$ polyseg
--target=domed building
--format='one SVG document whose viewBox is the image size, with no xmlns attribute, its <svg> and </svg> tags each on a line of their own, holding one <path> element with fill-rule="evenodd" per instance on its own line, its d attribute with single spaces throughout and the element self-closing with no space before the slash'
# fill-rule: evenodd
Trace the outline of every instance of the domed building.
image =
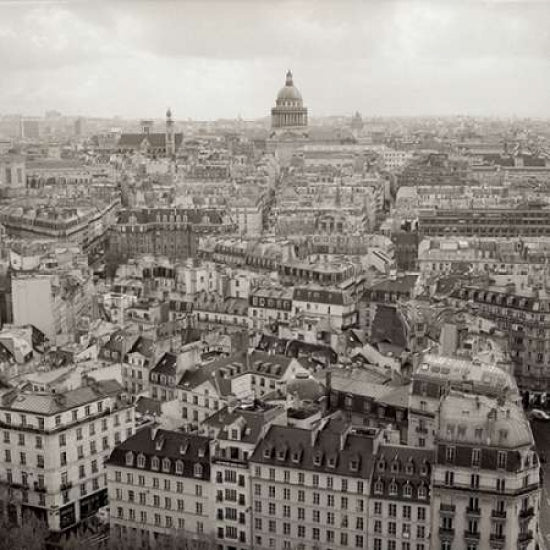
<svg viewBox="0 0 550 550">
<path fill-rule="evenodd" d="M 278 93 L 276 101 L 276 106 L 271 109 L 271 123 L 272 129 L 278 129 L 307 127 L 308 122 L 307 117 L 307 108 L 303 106 L 303 102 L 302 97 L 299 91 L 294 85 L 292 72 L 288 69 L 285 85 Z"/>
</svg>

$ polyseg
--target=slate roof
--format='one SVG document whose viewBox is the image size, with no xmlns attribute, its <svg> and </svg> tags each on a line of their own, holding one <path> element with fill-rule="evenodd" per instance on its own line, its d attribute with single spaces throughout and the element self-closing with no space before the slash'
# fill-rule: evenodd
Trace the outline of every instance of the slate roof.
<svg viewBox="0 0 550 550">
<path fill-rule="evenodd" d="M 87 385 L 59 394 L 47 393 L 21 392 L 5 395 L 2 404 L 3 408 L 8 408 L 13 411 L 18 411 L 46 415 L 54 415 L 104 398 L 116 396 L 123 391 L 122 386 L 115 380 L 107 380 L 103 381 L 99 381 L 94 384 Z"/>
<path fill-rule="evenodd" d="M 257 446 L 250 460 L 251 463 L 258 463 L 269 464 L 280 467 L 298 469 L 359 478 L 368 480 L 372 472 L 373 460 L 373 441 L 370 437 L 360 434 L 349 432 L 350 425 L 340 419 L 330 419 L 327 424 L 317 431 L 286 426 L 273 425 L 264 438 Z"/>
<path fill-rule="evenodd" d="M 177 366 L 177 355 L 170 352 L 165 352 L 151 371 L 151 376 L 152 374 L 165 375 L 171 377 L 176 376 Z"/>
<path fill-rule="evenodd" d="M 380 305 L 376 308 L 376 312 L 372 323 L 371 334 L 371 343 L 386 342 L 402 349 L 407 347 L 406 327 L 399 314 L 394 307 Z"/>
<path fill-rule="evenodd" d="M 136 432 L 136 433 L 114 449 L 108 460 L 108 464 L 123 467 L 129 467 L 126 463 L 127 453 L 131 451 L 134 455 L 133 468 L 138 469 L 137 462 L 137 457 L 142 454 L 145 458 L 144 470 L 151 470 L 151 461 L 155 456 L 161 460 L 160 472 L 194 478 L 194 465 L 200 463 L 203 468 L 201 480 L 210 480 L 210 441 L 208 437 L 180 432 L 153 428 L 145 428 Z M 176 474 L 176 461 L 183 461 L 183 474 Z M 163 469 L 162 462 L 164 458 L 170 459 L 170 468 L 167 472 Z"/>
<path fill-rule="evenodd" d="M 118 144 L 118 147 L 125 148 L 140 148 L 145 139 L 151 147 L 155 148 L 166 147 L 166 135 L 163 131 L 158 133 L 151 133 L 147 134 L 141 133 L 129 133 L 121 134 Z M 176 148 L 180 146 L 183 140 L 183 133 L 175 133 L 174 137 Z"/>
</svg>

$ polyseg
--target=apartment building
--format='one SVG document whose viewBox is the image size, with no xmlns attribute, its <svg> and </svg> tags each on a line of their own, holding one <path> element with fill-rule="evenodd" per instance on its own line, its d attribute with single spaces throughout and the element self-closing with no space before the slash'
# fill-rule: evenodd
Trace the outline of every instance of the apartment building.
<svg viewBox="0 0 550 550">
<path fill-rule="evenodd" d="M 470 360 L 441 356 L 433 354 L 425 354 L 420 364 L 412 375 L 408 405 L 408 445 L 423 448 L 435 448 L 439 417 L 440 404 L 442 397 L 452 390 L 470 393 L 476 395 L 483 395 L 495 398 L 502 396 L 513 402 L 519 401 L 519 394 L 515 380 L 509 373 L 495 365 L 485 364 L 477 364 Z"/>
<path fill-rule="evenodd" d="M 250 292 L 248 306 L 248 315 L 251 322 L 251 328 L 254 330 L 262 331 L 267 327 L 274 327 L 280 323 L 288 323 L 289 319 L 292 314 L 292 298 L 293 293 L 291 289 L 281 288 L 258 288 Z"/>
<path fill-rule="evenodd" d="M 122 388 L 115 380 L 96 382 L 89 378 L 85 385 L 63 393 L 30 392 L 13 389 L 3 394 L 0 405 L 0 484 L 6 489 L 2 494 L 1 511 L 17 522 L 29 511 L 45 522 L 50 531 L 66 532 L 92 516 L 101 507 L 107 505 L 107 479 L 104 463 L 114 446 L 118 445 L 134 433 L 134 407 L 122 397 Z"/>
<path fill-rule="evenodd" d="M 274 549 L 326 550 L 340 548 L 371 548 L 367 538 L 367 521 L 370 481 L 375 451 L 374 439 L 351 431 L 350 425 L 339 419 L 325 419 L 315 430 L 273 425 L 258 445 L 250 460 L 252 492 L 253 534 L 253 545 L 256 550 L 267 548 Z"/>
<path fill-rule="evenodd" d="M 442 400 L 436 440 L 437 453 L 434 467 L 432 497 L 432 546 L 443 550 L 506 549 L 531 550 L 536 547 L 537 531 L 536 517 L 539 509 L 540 489 L 539 464 L 530 427 L 521 407 L 512 402 L 485 396 L 478 396 L 452 392 Z"/>
<path fill-rule="evenodd" d="M 211 440 L 207 437 L 149 427 L 140 430 L 112 452 L 106 464 L 109 487 L 110 520 L 111 534 L 116 539 L 132 540 L 136 547 L 171 541 L 178 535 L 189 540 L 203 541 L 212 534 L 213 488 L 211 481 L 210 448 Z"/>
<path fill-rule="evenodd" d="M 280 388 L 289 380 L 302 376 L 309 377 L 309 372 L 296 358 L 256 351 L 238 353 L 215 361 L 197 368 L 190 368 L 185 371 L 178 383 L 178 389 L 182 410 L 182 417 L 186 423 L 196 425 L 220 409 L 231 400 L 237 398 L 259 398 Z"/>
<path fill-rule="evenodd" d="M 373 550 L 429 550 L 431 534 L 430 498 L 433 452 L 428 450 L 399 445 L 381 445 L 376 455 L 370 490 L 368 529 L 369 548 Z"/>
<path fill-rule="evenodd" d="M 548 391 L 550 387 L 550 370 L 548 366 L 550 359 L 550 297 L 543 284 L 531 282 L 525 277 L 516 277 L 509 282 L 497 285 L 481 284 L 467 284 L 453 290 L 450 295 L 452 305 L 473 308 L 478 316 L 487 318 L 495 322 L 497 327 L 508 335 L 510 353 L 514 366 L 515 377 L 522 392 L 535 396 Z"/>
<path fill-rule="evenodd" d="M 71 339 L 76 329 L 76 323 L 81 316 L 91 310 L 91 300 L 93 284 L 91 275 L 87 269 L 78 270 L 62 270 L 55 272 L 15 272 L 12 276 L 12 297 L 13 319 L 14 324 L 19 325 L 31 324 L 43 332 L 52 344 L 63 344 Z"/>
<path fill-rule="evenodd" d="M 201 424 L 200 433 L 214 438 L 214 447 L 211 458 L 211 477 L 216 486 L 216 503 L 215 518 L 217 546 L 219 550 L 246 550 L 255 548 L 252 537 L 251 476 L 249 461 L 259 440 L 263 437 L 271 424 L 286 425 L 287 418 L 285 408 L 278 406 L 257 402 L 248 402 L 235 406 L 225 407 L 208 418 Z"/>
<path fill-rule="evenodd" d="M 418 219 L 418 227 L 419 233 L 425 236 L 447 236 L 510 237 L 526 236 L 533 237 L 550 235 L 550 209 L 544 206 L 536 205 L 530 207 L 520 206 L 516 207 L 488 208 L 473 207 L 453 209 L 442 208 L 420 209 Z"/>
</svg>

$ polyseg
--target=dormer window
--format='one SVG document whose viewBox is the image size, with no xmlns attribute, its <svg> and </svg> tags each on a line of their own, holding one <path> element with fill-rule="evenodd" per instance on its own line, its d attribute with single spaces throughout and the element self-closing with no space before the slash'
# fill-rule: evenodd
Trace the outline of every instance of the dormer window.
<svg viewBox="0 0 550 550">
<path fill-rule="evenodd" d="M 413 475 L 414 473 L 414 463 L 411 461 L 409 461 L 406 466 L 406 471 L 407 475 Z"/>
<path fill-rule="evenodd" d="M 271 449 L 270 447 L 266 447 L 264 450 L 264 458 L 268 459 L 271 458 Z"/>
<path fill-rule="evenodd" d="M 238 440 L 240 439 L 239 434 L 239 430 L 235 428 L 234 428 L 232 429 L 231 430 L 231 439 L 234 440 Z"/>
<path fill-rule="evenodd" d="M 315 466 L 320 466 L 321 464 L 322 459 L 322 455 L 320 452 L 316 452 L 318 453 L 315 453 L 313 460 Z"/>
<path fill-rule="evenodd" d="M 137 467 L 140 468 L 145 468 L 145 464 L 146 460 L 144 455 L 143 454 L 139 454 L 137 458 Z"/>
<path fill-rule="evenodd" d="M 357 472 L 359 468 L 359 460 L 355 458 L 350 460 L 350 470 L 353 472 Z"/>
<path fill-rule="evenodd" d="M 385 471 L 385 464 L 384 460 L 379 460 L 377 466 L 378 470 L 381 471 Z"/>
<path fill-rule="evenodd" d="M 335 468 L 336 464 L 336 457 L 332 456 L 328 458 L 327 464 L 329 468 Z"/>
<path fill-rule="evenodd" d="M 160 461 L 158 457 L 153 457 L 151 461 L 151 469 L 157 471 L 159 470 L 160 466 Z"/>
<path fill-rule="evenodd" d="M 194 477 L 201 478 L 203 475 L 203 467 L 201 464 L 197 463 L 194 466 Z"/>
<path fill-rule="evenodd" d="M 381 480 L 377 480 L 374 485 L 374 493 L 380 495 L 383 493 L 384 488 L 383 483 Z"/>
<path fill-rule="evenodd" d="M 404 486 L 403 491 L 404 497 L 411 498 L 412 494 L 412 486 L 408 483 Z"/>
<path fill-rule="evenodd" d="M 180 445 L 180 453 L 181 455 L 185 455 L 187 452 L 189 447 L 189 443 L 187 440 L 186 442 Z"/>
<path fill-rule="evenodd" d="M 170 472 L 170 470 L 171 462 L 169 458 L 164 458 L 162 462 L 162 468 L 163 472 Z"/>
<path fill-rule="evenodd" d="M 296 451 L 292 453 L 292 455 L 291 459 L 293 463 L 299 463 L 300 461 L 300 454 L 302 454 L 298 451 Z"/>
<path fill-rule="evenodd" d="M 282 448 L 277 451 L 277 459 L 280 461 L 284 461 L 286 456 L 286 449 L 284 448 Z"/>
<path fill-rule="evenodd" d="M 205 447 L 202 447 L 202 446 L 198 448 L 198 455 L 201 459 L 202 458 L 205 456 Z"/>
<path fill-rule="evenodd" d="M 391 469 L 392 472 L 395 473 L 399 472 L 399 462 L 396 460 L 392 462 Z"/>
<path fill-rule="evenodd" d="M 418 498 L 421 499 L 426 499 L 427 497 L 427 490 L 425 485 L 420 485 L 420 487 L 418 489 Z"/>
<path fill-rule="evenodd" d="M 176 474 L 181 475 L 182 475 L 184 470 L 184 466 L 183 461 L 179 460 L 177 460 L 175 464 L 175 468 Z"/>
<path fill-rule="evenodd" d="M 126 465 L 129 466 L 133 466 L 134 460 L 134 456 L 133 452 L 130 451 L 126 453 Z"/>
<path fill-rule="evenodd" d="M 164 442 L 164 438 L 162 437 L 155 441 L 155 449 L 158 451 L 162 450 Z"/>
<path fill-rule="evenodd" d="M 398 491 L 397 485 L 395 481 L 392 481 L 389 486 L 389 495 L 392 496 L 396 496 L 397 494 L 397 489 Z"/>
</svg>

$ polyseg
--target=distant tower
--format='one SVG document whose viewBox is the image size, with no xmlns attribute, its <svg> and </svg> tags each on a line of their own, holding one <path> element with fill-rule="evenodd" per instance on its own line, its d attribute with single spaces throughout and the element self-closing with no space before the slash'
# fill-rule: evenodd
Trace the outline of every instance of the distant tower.
<svg viewBox="0 0 550 550">
<path fill-rule="evenodd" d="M 277 129 L 307 127 L 307 108 L 304 107 L 302 97 L 299 91 L 294 85 L 292 72 L 289 69 L 286 75 L 285 85 L 278 93 L 275 106 L 271 111 L 271 125 L 272 129 Z"/>
<path fill-rule="evenodd" d="M 166 113 L 166 138 L 165 142 L 166 150 L 166 157 L 173 157 L 175 154 L 175 144 L 174 123 L 172 117 L 172 113 L 169 107 Z"/>
</svg>

